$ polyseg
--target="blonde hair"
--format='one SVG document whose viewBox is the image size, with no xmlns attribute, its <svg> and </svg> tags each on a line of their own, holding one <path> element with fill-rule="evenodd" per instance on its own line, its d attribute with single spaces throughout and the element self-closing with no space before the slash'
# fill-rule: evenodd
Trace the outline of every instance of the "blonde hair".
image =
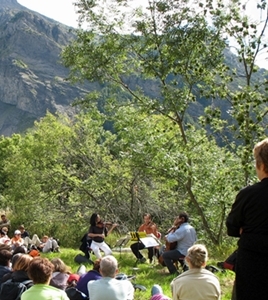
<svg viewBox="0 0 268 300">
<path fill-rule="evenodd" d="M 50 260 L 52 261 L 51 262 L 54 266 L 54 272 L 67 273 L 71 273 L 71 268 L 66 265 L 65 264 L 60 258 L 54 258 Z"/>
<path fill-rule="evenodd" d="M 30 263 L 33 258 L 30 255 L 26 254 L 21 254 L 15 261 L 13 267 L 12 265 L 12 270 L 15 271 L 24 270 L 22 271 L 27 271 Z"/>
<path fill-rule="evenodd" d="M 205 246 L 201 244 L 196 244 L 194 245 L 188 249 L 186 258 L 187 257 L 191 264 L 194 268 L 200 268 L 207 262 L 208 258 L 208 252 Z"/>
</svg>

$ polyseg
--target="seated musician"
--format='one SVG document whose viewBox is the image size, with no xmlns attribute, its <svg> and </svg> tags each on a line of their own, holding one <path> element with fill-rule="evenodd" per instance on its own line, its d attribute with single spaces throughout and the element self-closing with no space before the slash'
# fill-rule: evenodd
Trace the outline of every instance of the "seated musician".
<svg viewBox="0 0 268 300">
<path fill-rule="evenodd" d="M 184 258 L 186 256 L 188 248 L 190 248 L 196 241 L 196 232 L 194 228 L 188 223 L 189 217 L 187 213 L 181 212 L 177 218 L 174 221 L 173 225 L 168 232 L 170 232 L 165 236 L 165 240 L 169 243 L 177 242 L 176 248 L 173 250 L 165 251 L 162 255 L 164 262 L 168 269 L 171 275 L 177 273 L 177 270 L 174 264 L 174 262 Z"/>
<path fill-rule="evenodd" d="M 147 213 L 143 216 L 144 223 L 139 227 L 138 231 L 141 232 L 146 232 L 146 234 L 153 234 L 156 236 L 154 237 L 159 237 L 159 233 L 156 225 L 153 221 L 152 223 L 151 215 Z M 138 251 L 147 247 L 140 241 L 136 242 L 131 245 L 131 249 L 133 253 L 136 257 L 138 262 L 142 263 L 146 262 L 146 258 Z M 159 250 L 154 248 L 156 247 L 148 247 L 148 256 L 150 263 L 152 263 L 154 254 L 157 254 L 154 252 Z"/>
</svg>

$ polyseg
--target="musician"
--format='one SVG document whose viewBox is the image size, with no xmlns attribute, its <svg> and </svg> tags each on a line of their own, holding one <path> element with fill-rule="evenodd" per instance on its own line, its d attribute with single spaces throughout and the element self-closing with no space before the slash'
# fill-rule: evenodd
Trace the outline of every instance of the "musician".
<svg viewBox="0 0 268 300">
<path fill-rule="evenodd" d="M 98 214 L 94 213 L 93 213 L 90 219 L 90 226 L 88 235 L 92 240 L 91 246 L 90 246 L 95 255 L 98 259 L 102 257 L 100 250 L 102 250 L 105 254 L 106 255 L 111 255 L 112 253 L 111 249 L 110 248 L 104 241 L 105 237 L 108 236 L 117 225 L 118 224 L 109 224 L 111 227 L 108 231 L 108 227 L 107 229 L 108 224 L 107 223 L 103 222 Z"/>
<path fill-rule="evenodd" d="M 194 228 L 188 223 L 189 217 L 186 212 L 181 212 L 174 221 L 173 226 L 169 229 L 169 233 L 165 236 L 165 240 L 169 243 L 177 242 L 176 249 L 163 252 L 162 256 L 165 264 L 169 270 L 170 274 L 174 274 L 178 272 L 173 262 L 184 258 L 186 256 L 188 248 L 189 248 L 195 243 L 196 239 L 196 232 Z"/>
<path fill-rule="evenodd" d="M 153 234 L 157 237 L 159 237 L 160 232 L 159 234 L 156 224 L 153 222 L 152 223 L 151 215 L 147 213 L 143 216 L 144 223 L 139 227 L 138 232 L 146 232 L 146 234 Z M 140 241 L 136 242 L 138 243 L 134 243 L 131 245 L 131 249 L 133 253 L 136 257 L 138 262 L 139 262 L 143 263 L 146 262 L 146 258 L 138 251 L 147 247 Z M 158 250 L 153 247 L 148 247 L 148 257 L 151 264 L 153 260 L 154 250 L 156 251 Z"/>
</svg>

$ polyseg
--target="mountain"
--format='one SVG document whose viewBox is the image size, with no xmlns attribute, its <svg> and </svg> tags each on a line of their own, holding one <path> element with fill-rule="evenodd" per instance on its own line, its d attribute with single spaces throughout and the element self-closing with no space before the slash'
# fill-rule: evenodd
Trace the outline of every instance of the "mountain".
<svg viewBox="0 0 268 300">
<path fill-rule="evenodd" d="M 54 113 L 57 111 L 73 113 L 74 109 L 70 105 L 73 100 L 87 92 L 84 88 L 72 85 L 64 80 L 68 76 L 68 71 L 60 62 L 60 53 L 63 47 L 67 45 L 74 37 L 71 28 L 39 14 L 24 7 L 15 0 L 0 0 L 0 135 L 9 136 L 13 133 L 19 133 L 32 126 L 34 121 L 45 115 L 47 111 Z"/>
</svg>

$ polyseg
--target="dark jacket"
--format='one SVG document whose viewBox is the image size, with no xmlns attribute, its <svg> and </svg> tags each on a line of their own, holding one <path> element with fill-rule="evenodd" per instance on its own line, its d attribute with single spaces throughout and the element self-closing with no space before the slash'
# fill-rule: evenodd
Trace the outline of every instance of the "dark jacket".
<svg viewBox="0 0 268 300">
<path fill-rule="evenodd" d="M 268 280 L 266 275 L 268 272 L 268 190 L 268 178 L 266 178 L 261 181 L 251 186 L 249 186 L 241 190 L 238 194 L 226 221 L 228 235 L 241 238 L 238 243 L 238 248 L 236 266 L 236 294 L 237 300 L 254 299 L 262 300 L 267 299 L 268 291 Z M 242 232 L 240 237 L 240 231 Z"/>
<path fill-rule="evenodd" d="M 88 290 L 87 287 L 88 282 L 92 280 L 97 280 L 102 278 L 102 276 L 98 272 L 94 270 L 91 270 L 85 274 L 81 275 L 76 287 L 79 291 L 83 292 L 85 295 L 89 296 Z"/>
</svg>

